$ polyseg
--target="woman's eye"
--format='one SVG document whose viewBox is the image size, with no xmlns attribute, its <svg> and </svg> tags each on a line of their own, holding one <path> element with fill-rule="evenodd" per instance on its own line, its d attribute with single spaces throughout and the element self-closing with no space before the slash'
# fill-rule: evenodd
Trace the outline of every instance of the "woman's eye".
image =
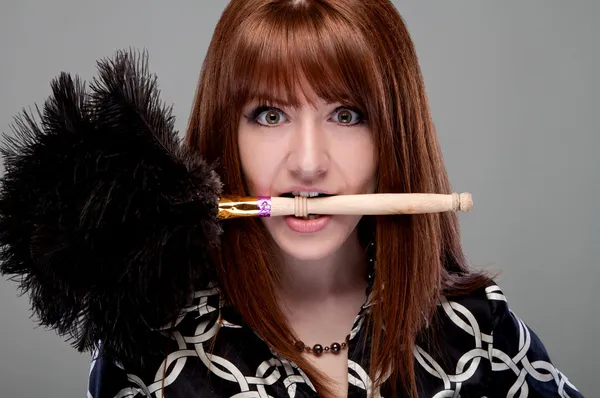
<svg viewBox="0 0 600 398">
<path fill-rule="evenodd" d="M 358 113 L 352 110 L 345 108 L 343 108 L 336 111 L 334 115 L 334 122 L 345 125 L 352 125 L 360 123 L 362 120 L 362 116 Z M 337 121 L 336 119 L 337 116 Z"/>
<path fill-rule="evenodd" d="M 263 125 L 270 126 L 276 125 L 285 120 L 285 118 L 282 112 L 274 108 L 270 108 L 261 112 L 256 116 L 255 120 L 259 123 Z"/>
</svg>

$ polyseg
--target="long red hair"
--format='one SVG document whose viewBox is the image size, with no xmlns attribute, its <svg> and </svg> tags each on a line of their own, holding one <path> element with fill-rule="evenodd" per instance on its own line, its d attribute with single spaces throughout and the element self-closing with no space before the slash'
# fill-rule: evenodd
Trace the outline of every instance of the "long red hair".
<svg viewBox="0 0 600 398">
<path fill-rule="evenodd" d="M 298 106 L 302 87 L 297 84 L 303 78 L 322 99 L 357 106 L 366 117 L 378 148 L 378 192 L 423 193 L 452 193 L 430 114 L 423 81 L 414 46 L 403 20 L 391 2 L 386 0 L 235 0 L 230 2 L 217 25 L 203 65 L 187 131 L 186 144 L 202 153 L 206 160 L 215 163 L 227 194 L 247 194 L 237 149 L 237 127 L 243 105 L 252 98 L 267 102 L 275 98 L 292 106 Z M 375 238 L 377 266 L 373 292 L 375 301 L 368 326 L 372 329 L 370 375 L 375 387 L 382 380 L 379 376 L 391 370 L 390 394 L 397 397 L 399 385 L 408 396 L 416 397 L 413 350 L 415 340 L 433 314 L 440 295 L 467 293 L 487 282 L 487 277 L 469 270 L 461 248 L 457 215 L 450 213 L 363 218 L 360 225 L 362 236 Z M 293 347 L 295 337 L 279 308 L 275 291 L 279 273 L 270 248 L 273 243 L 259 220 L 253 219 L 225 221 L 222 246 L 215 259 L 221 288 L 226 300 L 237 308 L 244 319 L 273 349 L 303 369 L 321 396 L 330 396 L 326 377 L 318 372 Z"/>
</svg>

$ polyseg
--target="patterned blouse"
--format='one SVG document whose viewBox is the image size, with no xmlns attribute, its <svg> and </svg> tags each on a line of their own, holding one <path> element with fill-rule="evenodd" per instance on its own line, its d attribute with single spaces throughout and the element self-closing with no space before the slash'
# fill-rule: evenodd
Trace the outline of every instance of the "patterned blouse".
<svg viewBox="0 0 600 398">
<path fill-rule="evenodd" d="M 93 354 L 88 387 L 88 398 L 124 398 L 161 397 L 162 387 L 166 398 L 198 398 L 219 397 L 256 398 L 283 397 L 296 398 L 317 396 L 312 384 L 298 367 L 275 353 L 251 330 L 242 321 L 234 310 L 223 305 L 217 288 L 213 286 L 195 294 L 193 303 L 186 309 L 186 313 L 173 328 L 172 343 L 165 367 L 164 358 L 141 369 L 126 369 L 100 354 L 102 349 Z M 542 343 L 533 331 L 511 311 L 499 286 L 491 285 L 468 296 L 440 299 L 435 322 L 435 349 L 429 344 L 418 344 L 414 351 L 420 397 L 474 397 L 481 398 L 504 397 L 537 397 L 552 398 L 583 397 L 578 391 L 552 363 Z M 348 346 L 348 397 L 366 397 L 370 384 L 368 373 L 368 347 L 361 344 L 367 329 L 362 327 L 371 303 L 369 296 L 355 319 Z M 221 318 L 222 325 L 211 355 L 208 346 Z M 375 397 L 391 398 L 377 392 Z"/>
</svg>

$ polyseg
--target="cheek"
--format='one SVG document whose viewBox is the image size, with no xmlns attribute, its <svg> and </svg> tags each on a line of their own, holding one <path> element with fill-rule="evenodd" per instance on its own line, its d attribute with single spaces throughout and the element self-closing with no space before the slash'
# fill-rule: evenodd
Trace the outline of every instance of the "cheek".
<svg viewBox="0 0 600 398">
<path fill-rule="evenodd" d="M 260 140 L 250 132 L 246 132 L 242 129 L 238 136 L 240 160 L 244 178 L 249 190 L 248 194 L 255 196 L 268 196 L 278 168 L 278 160 L 273 154 L 273 149 L 268 147 L 265 142 Z"/>
<path fill-rule="evenodd" d="M 338 149 L 336 153 L 337 162 L 341 169 L 346 181 L 352 188 L 352 190 L 362 193 L 370 193 L 374 192 L 376 183 L 377 157 L 374 144 L 370 133 L 363 133 L 363 134 L 352 137 L 338 144 Z"/>
</svg>

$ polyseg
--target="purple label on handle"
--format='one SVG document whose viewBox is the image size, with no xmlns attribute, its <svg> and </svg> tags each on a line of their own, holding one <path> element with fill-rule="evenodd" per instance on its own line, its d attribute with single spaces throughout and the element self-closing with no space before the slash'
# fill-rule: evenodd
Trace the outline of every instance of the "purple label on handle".
<svg viewBox="0 0 600 398">
<path fill-rule="evenodd" d="M 270 217 L 271 215 L 271 198 L 269 197 L 258 197 L 258 210 L 259 208 L 258 216 L 261 217 Z"/>
</svg>

